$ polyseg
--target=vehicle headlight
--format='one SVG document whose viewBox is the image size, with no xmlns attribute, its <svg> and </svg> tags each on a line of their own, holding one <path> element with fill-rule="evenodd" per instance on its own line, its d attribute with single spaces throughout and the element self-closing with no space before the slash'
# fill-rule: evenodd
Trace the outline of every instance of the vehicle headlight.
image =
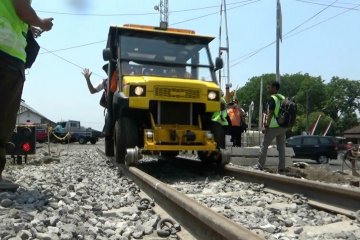
<svg viewBox="0 0 360 240">
<path fill-rule="evenodd" d="M 219 100 L 219 95 L 217 91 L 213 91 L 212 90 L 208 91 L 208 100 L 213 100 L 211 101 L 218 100 Z"/>
<path fill-rule="evenodd" d="M 130 96 L 145 96 L 146 94 L 146 87 L 144 86 L 131 86 L 130 89 Z"/>
<path fill-rule="evenodd" d="M 135 87 L 134 92 L 137 96 L 139 96 L 143 94 L 144 90 L 144 88 L 140 86 L 136 86 L 138 87 Z"/>
<path fill-rule="evenodd" d="M 145 134 L 148 140 L 152 140 L 154 136 L 154 133 L 151 131 L 149 130 L 145 132 Z"/>
</svg>

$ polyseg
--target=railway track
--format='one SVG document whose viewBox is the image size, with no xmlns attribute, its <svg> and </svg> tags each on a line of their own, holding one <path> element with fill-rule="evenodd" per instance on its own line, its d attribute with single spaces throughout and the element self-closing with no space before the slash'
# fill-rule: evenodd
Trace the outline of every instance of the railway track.
<svg viewBox="0 0 360 240">
<path fill-rule="evenodd" d="M 345 215 L 353 218 L 357 217 L 355 212 L 360 211 L 360 191 L 354 189 L 318 182 L 302 179 L 294 178 L 257 171 L 254 171 L 227 166 L 223 170 L 224 175 L 232 176 L 241 181 L 260 183 L 265 183 L 267 189 L 289 194 L 301 194 L 305 196 L 309 199 L 309 205 L 328 211 Z"/>
<path fill-rule="evenodd" d="M 245 228 L 231 221 L 225 217 L 200 204 L 196 201 L 177 191 L 155 178 L 135 167 L 124 168 L 123 166 L 117 165 L 123 173 L 135 182 L 138 186 L 170 215 L 184 227 L 197 239 L 206 239 L 210 240 L 214 239 L 241 239 L 245 240 L 254 239 L 262 239 L 261 237 Z M 98 149 L 99 153 L 105 157 L 104 152 Z"/>
<path fill-rule="evenodd" d="M 344 231 L 360 231 L 360 225 L 356 225 L 356 221 L 347 217 L 356 218 L 355 212 L 360 208 L 360 192 L 352 189 L 346 189 L 320 183 L 260 172 L 256 172 L 227 166 L 220 172 L 214 171 L 212 166 L 205 167 L 197 162 L 177 158 L 162 162 L 146 162 L 136 167 L 126 168 L 119 166 L 122 172 L 130 178 L 150 197 L 197 239 L 279 239 L 284 236 L 297 238 L 299 232 L 322 226 L 303 214 L 310 206 L 317 209 L 309 210 L 314 216 L 318 212 L 326 221 L 324 225 L 336 224 L 344 227 Z M 298 227 L 301 218 L 313 221 L 308 228 Z M 300 216 L 290 220 L 285 218 L 289 212 L 294 212 Z M 335 215 L 330 213 L 339 213 L 342 215 Z M 321 209 L 327 212 L 316 210 Z"/>
</svg>

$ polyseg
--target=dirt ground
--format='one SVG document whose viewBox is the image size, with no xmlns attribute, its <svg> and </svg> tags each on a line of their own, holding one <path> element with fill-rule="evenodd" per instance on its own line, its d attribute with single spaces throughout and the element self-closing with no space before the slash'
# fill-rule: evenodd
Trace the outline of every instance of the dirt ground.
<svg viewBox="0 0 360 240">
<path fill-rule="evenodd" d="M 338 184 L 343 185 L 351 185 L 355 187 L 359 187 L 360 177 L 358 176 L 353 176 L 351 170 L 346 170 L 342 171 L 340 170 L 334 171 L 325 165 L 322 167 L 315 168 L 310 165 L 301 163 L 295 163 L 293 167 L 291 167 L 286 175 L 299 178 L 303 178 L 309 180 L 317 181 L 321 182 Z"/>
</svg>

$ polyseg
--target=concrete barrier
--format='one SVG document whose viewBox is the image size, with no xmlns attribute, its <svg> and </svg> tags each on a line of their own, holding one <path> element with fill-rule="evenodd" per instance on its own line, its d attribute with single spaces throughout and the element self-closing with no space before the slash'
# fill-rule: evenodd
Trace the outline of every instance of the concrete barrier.
<svg viewBox="0 0 360 240">
<path fill-rule="evenodd" d="M 231 151 L 231 163 L 235 165 L 246 166 L 252 166 L 256 164 L 258 160 L 258 158 L 260 154 L 260 147 L 258 146 L 256 147 L 228 147 L 227 149 Z M 276 148 L 277 147 L 273 145 L 269 147 L 267 154 L 267 158 L 266 162 L 265 167 L 276 168 L 278 165 L 278 152 Z M 286 148 L 285 151 L 285 166 L 292 166 L 293 163 L 292 158 L 295 154 L 292 148 Z"/>
</svg>

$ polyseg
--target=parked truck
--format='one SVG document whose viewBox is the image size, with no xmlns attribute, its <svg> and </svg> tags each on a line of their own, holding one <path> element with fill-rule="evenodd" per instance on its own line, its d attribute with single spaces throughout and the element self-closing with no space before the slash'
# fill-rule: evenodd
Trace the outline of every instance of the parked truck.
<svg viewBox="0 0 360 240">
<path fill-rule="evenodd" d="M 52 139 L 55 141 L 72 142 L 78 142 L 81 144 L 85 144 L 89 142 L 94 145 L 98 140 L 101 135 L 101 132 L 88 128 L 83 127 L 80 125 L 80 121 L 68 120 L 70 121 L 66 121 L 58 122 L 56 126 L 53 131 L 54 135 Z"/>
</svg>

